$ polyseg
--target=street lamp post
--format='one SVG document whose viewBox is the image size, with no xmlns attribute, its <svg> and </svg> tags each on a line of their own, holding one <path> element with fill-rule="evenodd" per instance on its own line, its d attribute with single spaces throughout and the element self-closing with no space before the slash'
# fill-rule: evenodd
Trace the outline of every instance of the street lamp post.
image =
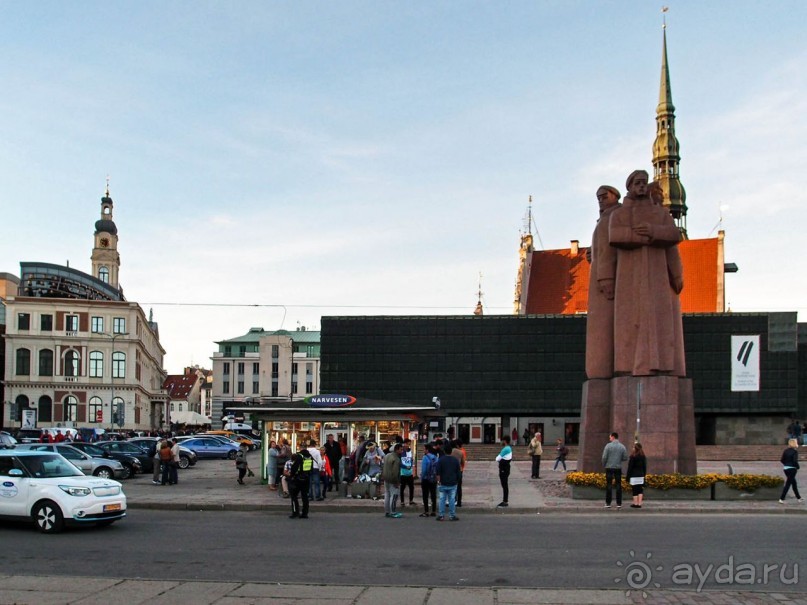
<svg viewBox="0 0 807 605">
<path fill-rule="evenodd" d="M 110 413 L 110 431 L 114 431 L 114 413 L 113 411 L 115 403 L 114 362 L 114 355 L 115 351 L 114 347 L 116 338 L 123 337 L 130 335 L 127 331 L 120 333 L 112 333 L 114 334 L 101 333 L 105 336 L 111 338 L 112 346 L 112 353 L 110 359 L 110 382 L 111 390 Z"/>
</svg>

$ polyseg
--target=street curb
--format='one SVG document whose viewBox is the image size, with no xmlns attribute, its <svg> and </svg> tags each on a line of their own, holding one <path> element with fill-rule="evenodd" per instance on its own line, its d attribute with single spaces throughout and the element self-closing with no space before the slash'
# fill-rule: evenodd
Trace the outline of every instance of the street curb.
<svg viewBox="0 0 807 605">
<path fill-rule="evenodd" d="M 656 506 L 638 511 L 632 511 L 628 508 L 622 510 L 572 506 L 568 507 L 510 507 L 505 510 L 496 508 L 462 507 L 461 515 L 515 515 L 546 514 L 550 515 L 569 514 L 612 515 L 678 515 L 701 514 L 744 515 L 807 515 L 807 508 L 779 508 L 765 509 L 752 507 L 734 508 L 729 509 L 709 507 L 699 507 L 679 508 Z M 290 504 L 274 504 L 179 502 L 160 503 L 156 502 L 128 502 L 128 509 L 133 510 L 207 511 L 230 512 L 288 512 Z M 312 505 L 311 512 L 343 514 L 347 513 L 376 514 L 383 514 L 383 507 L 370 507 L 326 505 Z M 405 510 L 400 510 L 406 516 L 414 516 L 416 513 L 409 513 Z"/>
</svg>

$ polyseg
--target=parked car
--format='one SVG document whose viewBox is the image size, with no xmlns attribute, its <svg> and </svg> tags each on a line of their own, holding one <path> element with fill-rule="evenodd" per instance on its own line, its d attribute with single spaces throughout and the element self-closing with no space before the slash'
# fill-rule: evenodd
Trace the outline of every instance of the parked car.
<svg viewBox="0 0 807 605">
<path fill-rule="evenodd" d="M 0 431 L 0 449 L 10 449 L 14 448 L 18 441 L 13 437 L 6 431 Z"/>
<path fill-rule="evenodd" d="M 182 446 L 194 451 L 200 459 L 205 458 L 224 458 L 235 459 L 239 446 L 233 443 L 224 443 L 212 437 L 198 436 L 183 441 Z"/>
<path fill-rule="evenodd" d="M 119 461 L 123 465 L 127 472 L 123 479 L 128 479 L 143 471 L 142 462 L 136 457 L 126 453 L 115 451 L 108 451 L 101 448 L 94 444 L 82 442 L 71 442 L 69 445 L 91 456 L 99 458 L 110 458 Z"/>
<path fill-rule="evenodd" d="M 72 463 L 86 475 L 91 475 L 103 478 L 123 479 L 128 472 L 119 461 L 108 458 L 96 458 L 81 451 L 66 443 L 31 443 L 17 445 L 14 451 L 33 451 L 57 453 Z"/>
<path fill-rule="evenodd" d="M 55 533 L 61 531 L 66 524 L 106 526 L 126 516 L 127 502 L 120 483 L 106 478 L 87 477 L 65 458 L 53 452 L 19 449 L 0 451 L 0 518 L 14 520 L 33 521 L 42 533 Z"/>
<path fill-rule="evenodd" d="M 127 442 L 135 445 L 144 451 L 153 461 L 154 452 L 156 445 L 159 441 L 159 438 L 153 437 L 140 437 L 129 439 Z M 185 469 L 196 464 L 198 457 L 196 453 L 184 447 L 180 443 L 180 457 L 179 468 Z"/>
<path fill-rule="evenodd" d="M 246 443 L 250 451 L 256 449 L 260 444 L 260 442 L 243 434 L 225 430 L 213 430 L 203 434 L 206 435 L 213 435 L 226 437 L 229 439 L 238 443 Z"/>
<path fill-rule="evenodd" d="M 120 441 L 115 440 L 111 441 L 101 441 L 94 443 L 95 446 L 110 454 L 116 453 L 119 454 L 124 454 L 135 457 L 140 461 L 144 473 L 148 473 L 152 472 L 154 462 L 153 458 L 136 445 L 128 441 Z"/>
</svg>

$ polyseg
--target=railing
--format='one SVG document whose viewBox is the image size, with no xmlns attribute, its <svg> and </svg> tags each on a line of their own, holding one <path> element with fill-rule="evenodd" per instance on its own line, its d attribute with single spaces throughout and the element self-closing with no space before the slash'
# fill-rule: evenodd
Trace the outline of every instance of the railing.
<svg viewBox="0 0 807 605">
<path fill-rule="evenodd" d="M 77 382 L 79 379 L 79 377 L 75 376 L 64 376 L 64 381 L 67 382 Z"/>
<path fill-rule="evenodd" d="M 66 336 L 77 336 L 79 332 L 75 331 L 67 330 L 65 333 Z"/>
</svg>

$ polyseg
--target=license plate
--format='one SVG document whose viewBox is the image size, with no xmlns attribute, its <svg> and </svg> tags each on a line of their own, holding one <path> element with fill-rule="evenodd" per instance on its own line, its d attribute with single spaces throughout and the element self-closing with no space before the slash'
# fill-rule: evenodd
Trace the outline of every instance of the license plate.
<svg viewBox="0 0 807 605">
<path fill-rule="evenodd" d="M 104 505 L 103 510 L 104 512 L 108 512 L 121 510 L 121 505 L 122 504 L 118 503 L 116 504 L 112 504 Z"/>
</svg>

